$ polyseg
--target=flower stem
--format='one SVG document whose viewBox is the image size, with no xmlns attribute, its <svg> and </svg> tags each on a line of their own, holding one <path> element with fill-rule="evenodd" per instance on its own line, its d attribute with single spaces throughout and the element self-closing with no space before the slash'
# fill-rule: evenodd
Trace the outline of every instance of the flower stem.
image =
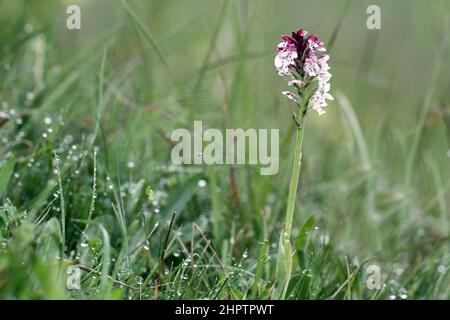
<svg viewBox="0 0 450 320">
<path fill-rule="evenodd" d="M 304 116 L 301 119 L 301 127 L 297 128 L 296 136 L 295 149 L 295 153 L 293 166 L 291 179 L 290 184 L 288 199 L 284 232 L 284 241 L 290 241 L 291 235 L 294 212 L 297 193 L 299 177 L 300 173 L 302 156 L 302 150 L 304 127 Z"/>
<path fill-rule="evenodd" d="M 298 122 L 298 125 L 296 133 L 295 150 L 294 160 L 292 174 L 290 184 L 284 230 L 280 238 L 279 249 L 279 258 L 277 266 L 277 276 L 278 286 L 276 292 L 276 297 L 281 299 L 285 298 L 288 288 L 290 280 L 292 268 L 292 253 L 291 238 L 292 226 L 299 179 L 300 173 L 302 154 L 302 145 L 303 141 L 305 113 L 302 113 L 302 115 Z"/>
</svg>

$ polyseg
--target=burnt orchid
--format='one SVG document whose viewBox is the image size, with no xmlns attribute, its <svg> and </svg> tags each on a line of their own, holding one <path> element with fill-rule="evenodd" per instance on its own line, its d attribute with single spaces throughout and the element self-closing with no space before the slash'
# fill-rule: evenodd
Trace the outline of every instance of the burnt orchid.
<svg viewBox="0 0 450 320">
<path fill-rule="evenodd" d="M 314 34 L 309 35 L 303 28 L 289 35 L 282 36 L 282 40 L 277 47 L 277 54 L 274 61 L 278 74 L 288 80 L 288 86 L 295 88 L 296 93 L 289 91 L 281 92 L 284 96 L 294 103 L 293 117 L 297 127 L 293 168 L 288 195 L 286 216 L 283 231 L 280 237 L 277 268 L 277 285 L 276 296 L 281 299 L 285 298 L 291 276 L 293 251 L 291 247 L 291 235 L 293 218 L 302 158 L 302 149 L 305 119 L 311 109 L 317 111 L 319 115 L 324 115 L 328 100 L 334 100 L 330 92 L 330 80 L 332 76 L 328 63 L 330 56 L 324 53 L 326 49 L 323 42 Z"/>
<path fill-rule="evenodd" d="M 302 111 L 307 113 L 311 109 L 316 110 L 321 115 L 325 113 L 325 108 L 327 105 L 327 100 L 334 100 L 329 92 L 330 88 L 329 82 L 331 78 L 330 68 L 328 64 L 329 55 L 322 53 L 326 51 L 323 41 L 322 43 L 315 34 L 308 35 L 307 31 L 300 29 L 290 36 L 286 35 L 282 36 L 282 40 L 277 47 L 277 53 L 274 63 L 279 75 L 283 77 L 288 77 L 288 86 L 294 86 L 298 89 L 304 89 L 299 91 L 299 97 L 287 91 L 282 92 L 284 95 L 295 102 L 300 107 L 300 99 L 304 99 L 309 102 Z"/>
</svg>

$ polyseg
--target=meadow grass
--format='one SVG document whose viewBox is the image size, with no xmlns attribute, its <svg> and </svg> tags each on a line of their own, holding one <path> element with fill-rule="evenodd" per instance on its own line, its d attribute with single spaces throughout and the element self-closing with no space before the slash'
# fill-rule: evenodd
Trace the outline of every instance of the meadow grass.
<svg viewBox="0 0 450 320">
<path fill-rule="evenodd" d="M 449 206 L 450 184 L 449 47 L 450 5 L 448 1 L 381 1 L 383 30 L 374 31 L 366 29 L 366 9 L 371 1 L 197 1 L 72 1 L 82 8 L 82 30 L 72 32 L 65 27 L 67 1 L 0 1 L 0 11 L 0 298 L 8 299 L 276 299 L 275 280 L 279 236 L 283 227 L 294 152 L 295 127 L 286 101 L 280 94 L 285 85 L 277 76 L 273 65 L 274 49 L 281 35 L 302 26 L 319 34 L 329 47 L 333 75 L 332 86 L 335 99 L 322 117 L 310 115 L 305 136 L 299 190 L 293 220 L 293 267 L 286 299 L 450 299 L 450 217 Z M 280 172 L 275 176 L 260 176 L 258 166 L 173 166 L 170 157 L 171 147 L 170 134 L 174 128 L 192 128 L 193 120 L 200 120 L 213 128 L 280 128 Z M 380 289 L 368 289 L 367 282 L 371 264 L 380 267 L 383 284 Z M 70 265 L 79 268 L 81 276 L 80 290 L 69 289 L 66 284 Z"/>
</svg>

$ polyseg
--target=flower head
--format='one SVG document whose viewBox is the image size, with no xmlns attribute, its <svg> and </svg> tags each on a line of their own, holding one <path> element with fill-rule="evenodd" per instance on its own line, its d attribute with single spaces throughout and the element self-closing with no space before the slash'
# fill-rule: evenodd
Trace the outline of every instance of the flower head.
<svg viewBox="0 0 450 320">
<path fill-rule="evenodd" d="M 289 74 L 291 66 L 295 66 L 295 61 L 298 57 L 296 46 L 292 43 L 288 41 L 283 41 L 277 46 L 278 53 L 275 59 L 275 65 L 277 69 L 280 76 L 286 76 Z"/>
<path fill-rule="evenodd" d="M 299 89 L 306 88 L 314 85 L 315 89 L 308 98 L 309 102 L 308 106 L 317 111 L 320 115 L 324 113 L 327 105 L 327 100 L 334 100 L 329 92 L 330 88 L 329 82 L 332 76 L 329 71 L 330 69 L 328 62 L 330 58 L 328 54 L 323 54 L 326 50 L 323 42 L 314 34 L 309 34 L 303 28 L 292 33 L 291 36 L 287 35 L 282 35 L 282 40 L 277 47 L 277 53 L 274 63 L 279 75 L 283 77 L 289 77 L 288 86 L 294 85 Z M 292 94 L 290 95 L 283 91 L 283 95 L 298 103 L 298 98 L 294 100 Z M 301 98 L 305 98 L 300 94 Z"/>
</svg>

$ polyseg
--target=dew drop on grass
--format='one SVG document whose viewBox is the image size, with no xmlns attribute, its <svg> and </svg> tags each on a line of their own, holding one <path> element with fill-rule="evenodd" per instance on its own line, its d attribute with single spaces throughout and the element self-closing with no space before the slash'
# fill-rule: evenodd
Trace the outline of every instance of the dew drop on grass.
<svg viewBox="0 0 450 320">
<path fill-rule="evenodd" d="M 68 135 L 64 137 L 63 141 L 66 145 L 70 145 L 73 141 L 73 137 L 70 135 Z"/>
<path fill-rule="evenodd" d="M 437 272 L 442 274 L 445 273 L 446 269 L 447 268 L 443 265 L 439 265 L 437 268 Z"/>
<path fill-rule="evenodd" d="M 330 238 L 327 234 L 323 234 L 319 236 L 319 241 L 321 245 L 327 245 L 329 243 L 330 239 Z"/>
<path fill-rule="evenodd" d="M 399 276 L 404 273 L 402 272 L 404 271 L 403 268 L 397 268 L 395 271 L 396 275 Z"/>
<path fill-rule="evenodd" d="M 44 119 L 44 123 L 47 125 L 51 125 L 52 123 L 52 119 L 49 117 L 45 117 Z"/>
<path fill-rule="evenodd" d="M 198 185 L 201 189 L 202 188 L 206 187 L 207 184 L 206 180 L 202 179 L 198 181 Z"/>
</svg>

